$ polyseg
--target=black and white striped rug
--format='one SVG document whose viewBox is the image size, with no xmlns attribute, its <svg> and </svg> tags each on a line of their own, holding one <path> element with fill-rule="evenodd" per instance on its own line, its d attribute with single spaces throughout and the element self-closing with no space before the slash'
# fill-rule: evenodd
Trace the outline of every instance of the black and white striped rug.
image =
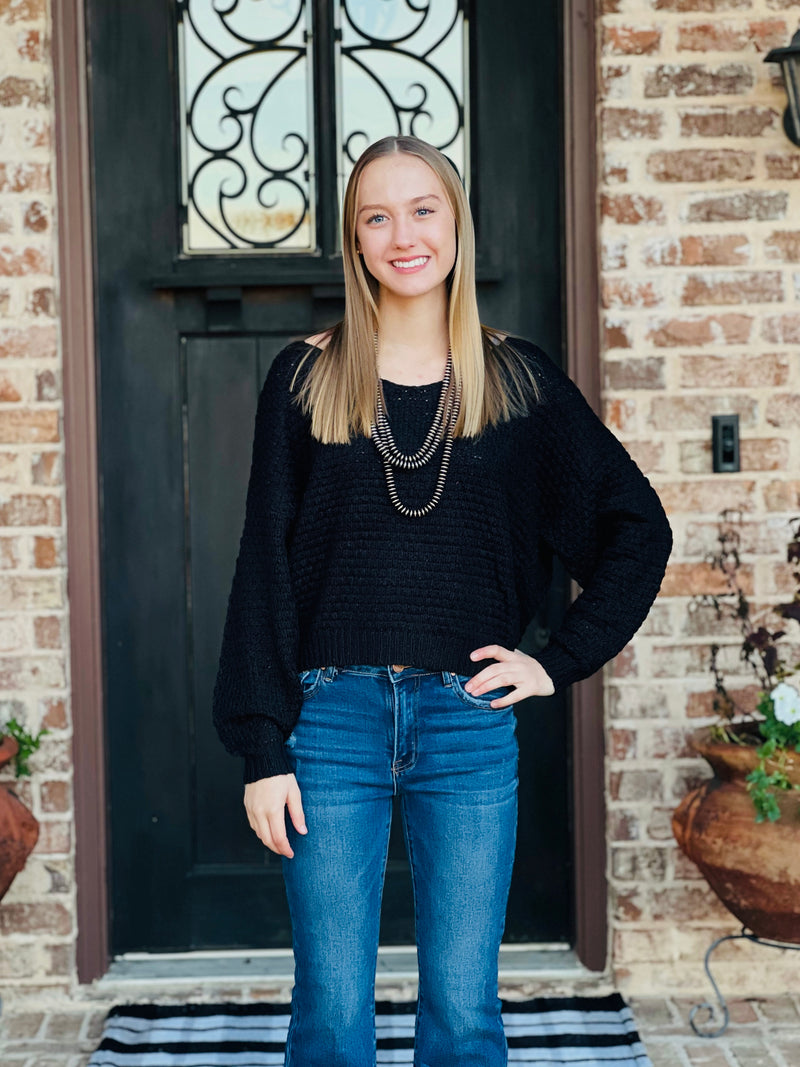
<svg viewBox="0 0 800 1067">
<path fill-rule="evenodd" d="M 109 1010 L 101 1042 L 89 1061 L 89 1067 L 282 1067 L 284 1060 L 284 1047 L 289 1018 L 288 1005 L 251 1004 L 119 1005 Z M 569 1065 L 579 1067 L 653 1067 L 637 1032 L 631 1011 L 619 994 L 596 998 L 538 998 L 523 1002 L 503 1001 L 503 1017 L 509 1048 L 509 1064 Z M 414 1002 L 376 1004 L 378 1064 L 412 1064 L 413 1055 Z"/>
</svg>

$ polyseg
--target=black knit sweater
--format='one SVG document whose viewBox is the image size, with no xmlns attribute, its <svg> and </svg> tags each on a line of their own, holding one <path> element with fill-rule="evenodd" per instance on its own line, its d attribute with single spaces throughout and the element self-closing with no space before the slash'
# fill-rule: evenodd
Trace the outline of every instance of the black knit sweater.
<svg viewBox="0 0 800 1067">
<path fill-rule="evenodd" d="M 244 526 L 228 606 L 213 702 L 213 720 L 226 750 L 245 759 L 244 782 L 289 772 L 283 746 L 302 708 L 299 670 L 330 665 L 399 663 L 472 675 L 488 664 L 470 661 L 470 651 L 493 642 L 514 649 L 546 595 L 554 552 L 583 589 L 537 658 L 558 689 L 592 674 L 626 645 L 643 621 L 659 589 L 671 545 L 671 531 L 657 495 L 619 441 L 595 415 L 575 385 L 539 348 L 521 338 L 508 339 L 534 369 L 541 395 L 528 414 L 487 429 L 479 438 L 456 438 L 442 500 L 425 518 L 403 517 L 389 500 L 382 463 L 372 440 L 359 435 L 346 445 L 322 445 L 310 436 L 309 419 L 290 398 L 289 383 L 307 344 L 291 342 L 274 360 L 259 398 Z M 403 386 L 384 381 L 386 406 L 396 443 L 403 452 L 417 449 L 431 423 L 441 385 Z M 420 471 L 397 472 L 400 500 L 417 507 L 430 499 L 439 467 L 439 453 Z"/>
</svg>

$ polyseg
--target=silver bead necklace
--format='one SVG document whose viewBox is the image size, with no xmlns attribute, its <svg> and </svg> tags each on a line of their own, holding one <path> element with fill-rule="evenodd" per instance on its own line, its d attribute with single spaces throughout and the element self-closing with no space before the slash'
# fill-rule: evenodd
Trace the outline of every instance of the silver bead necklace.
<svg viewBox="0 0 800 1067">
<path fill-rule="evenodd" d="M 403 453 L 397 448 L 389 424 L 381 380 L 379 375 L 376 393 L 376 420 L 371 426 L 371 435 L 382 460 L 390 499 L 395 508 L 402 514 L 408 517 L 417 518 L 425 516 L 435 508 L 442 496 L 453 445 L 453 431 L 459 414 L 461 397 L 461 385 L 460 380 L 453 391 L 450 387 L 453 368 L 451 351 L 449 346 L 444 378 L 434 419 L 422 445 L 414 453 Z M 430 501 L 421 508 L 410 508 L 401 502 L 395 484 L 394 467 L 405 470 L 418 469 L 430 461 L 443 437 L 444 443 L 441 463 L 435 489 Z M 374 332 L 376 367 L 378 359 L 378 333 Z"/>
</svg>

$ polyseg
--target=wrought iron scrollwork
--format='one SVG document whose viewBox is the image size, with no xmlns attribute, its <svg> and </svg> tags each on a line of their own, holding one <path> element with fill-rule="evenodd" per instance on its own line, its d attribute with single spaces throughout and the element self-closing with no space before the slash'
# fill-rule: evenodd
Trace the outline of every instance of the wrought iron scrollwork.
<svg viewBox="0 0 800 1067">
<path fill-rule="evenodd" d="M 185 251 L 310 250 L 316 244 L 313 223 L 313 164 L 308 102 L 311 96 L 309 14 L 307 0 L 186 0 L 178 9 L 182 39 L 181 58 L 184 194 L 187 219 Z"/>
<path fill-rule="evenodd" d="M 342 121 L 342 178 L 344 182 L 360 152 L 371 142 L 389 133 L 418 135 L 447 154 L 468 184 L 467 75 L 466 37 L 463 3 L 453 0 L 341 0 L 340 86 Z"/>
</svg>

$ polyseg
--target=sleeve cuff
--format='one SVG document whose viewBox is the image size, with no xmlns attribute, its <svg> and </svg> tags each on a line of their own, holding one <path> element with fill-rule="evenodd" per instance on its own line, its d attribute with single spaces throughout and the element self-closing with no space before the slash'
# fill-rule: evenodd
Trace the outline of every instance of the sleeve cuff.
<svg viewBox="0 0 800 1067">
<path fill-rule="evenodd" d="M 551 642 L 532 657 L 537 660 L 551 678 L 556 692 L 560 691 L 570 685 L 587 677 L 594 671 L 587 670 L 585 665 L 577 663 L 566 649 L 556 643 Z"/>
<path fill-rule="evenodd" d="M 244 772 L 243 779 L 245 784 L 265 778 L 283 774 L 293 773 L 282 745 L 273 744 L 268 750 L 257 755 L 246 755 L 244 761 Z"/>
</svg>

